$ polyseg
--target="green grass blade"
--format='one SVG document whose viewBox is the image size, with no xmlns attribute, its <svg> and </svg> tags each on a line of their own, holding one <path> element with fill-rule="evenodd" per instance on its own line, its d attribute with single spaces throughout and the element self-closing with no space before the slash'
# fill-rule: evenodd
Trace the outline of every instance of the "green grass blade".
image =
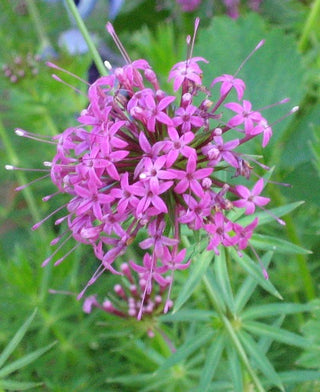
<svg viewBox="0 0 320 392">
<path fill-rule="evenodd" d="M 256 249 L 265 250 L 270 250 L 284 254 L 292 255 L 297 254 L 311 254 L 312 252 L 292 243 L 276 237 L 258 234 L 254 234 L 250 241 L 251 245 Z"/>
<path fill-rule="evenodd" d="M 207 310 L 195 309 L 182 309 L 173 314 L 167 314 L 161 315 L 157 318 L 162 322 L 178 322 L 176 321 L 182 322 L 180 321 L 188 322 L 199 321 L 203 322 L 206 321 L 210 321 L 211 318 L 217 316 L 216 312 Z"/>
<path fill-rule="evenodd" d="M 244 280 L 244 281 L 242 285 L 240 287 L 235 297 L 235 314 L 239 314 L 248 302 L 250 298 L 255 290 L 258 284 L 257 280 L 250 275 Z M 269 265 L 271 261 L 273 254 L 273 252 L 267 252 L 261 259 L 262 262 L 266 269 Z"/>
<path fill-rule="evenodd" d="M 268 336 L 263 336 L 262 338 L 261 336 L 258 342 L 258 345 L 262 353 L 266 354 L 269 350 L 272 344 L 273 340 L 273 339 Z M 274 326 L 280 328 L 285 318 L 285 316 L 280 316 L 271 324 Z"/>
<path fill-rule="evenodd" d="M 300 383 L 310 381 L 318 381 L 319 383 L 320 377 L 320 371 L 312 370 L 296 370 L 292 371 L 278 373 L 281 379 L 284 383 L 291 384 Z M 316 390 L 313 391 L 316 392 Z"/>
<path fill-rule="evenodd" d="M 192 339 L 188 339 L 187 342 L 177 349 L 177 351 L 172 354 L 168 359 L 164 361 L 162 365 L 157 369 L 156 373 L 157 373 L 170 368 L 175 365 L 185 360 L 186 358 L 208 342 L 213 337 L 214 333 L 211 331 L 195 336 Z"/>
<path fill-rule="evenodd" d="M 256 217 L 260 218 L 259 219 L 258 227 L 259 226 L 272 222 L 275 222 L 275 220 L 272 215 L 271 215 L 272 214 L 278 217 L 281 217 L 291 212 L 303 204 L 304 204 L 304 201 L 300 201 L 281 206 L 273 209 L 267 210 L 271 212 L 272 213 L 270 214 L 268 212 L 262 211 L 257 213 L 253 215 L 247 216 L 242 217 L 237 223 L 238 223 L 245 226 L 252 222 L 252 220 Z"/>
<path fill-rule="evenodd" d="M 267 379 L 271 381 L 272 384 L 276 386 L 284 392 L 284 387 L 279 376 L 276 372 L 274 368 L 268 358 L 262 353 L 260 348 L 258 344 L 252 339 L 250 335 L 243 331 L 239 331 L 239 337 L 242 343 L 246 350 L 252 358 L 257 366 Z"/>
<path fill-rule="evenodd" d="M 231 312 L 234 313 L 235 306 L 234 303 L 234 299 L 232 290 L 230 282 L 229 273 L 227 268 L 225 251 L 223 250 L 215 257 L 214 266 L 214 270 L 217 282 L 220 287 L 220 294 L 223 298 L 225 303 Z"/>
<path fill-rule="evenodd" d="M 206 360 L 200 377 L 199 391 L 203 392 L 207 392 L 211 385 L 212 380 L 215 374 L 216 370 L 221 358 L 221 356 L 225 346 L 225 340 L 226 336 L 223 334 L 219 334 L 213 341 L 207 352 Z"/>
<path fill-rule="evenodd" d="M 139 350 L 145 354 L 147 360 L 149 360 L 158 365 L 161 365 L 164 361 L 165 358 L 158 351 L 147 345 L 141 340 L 137 340 L 135 343 L 135 344 Z"/>
<path fill-rule="evenodd" d="M 1 368 L 8 358 L 18 345 L 20 343 L 28 329 L 36 314 L 37 310 L 34 310 L 34 311 L 31 315 L 19 329 L 0 355 L 0 368 Z"/>
<path fill-rule="evenodd" d="M 254 262 L 249 256 L 244 253 L 243 253 L 242 257 L 239 256 L 236 250 L 232 249 L 230 249 L 230 251 L 234 259 L 240 264 L 242 268 L 250 274 L 253 278 L 257 280 L 258 284 L 264 288 L 267 291 L 273 295 L 280 299 L 282 299 L 282 297 L 270 281 L 265 279 L 263 275 L 261 267 Z"/>
<path fill-rule="evenodd" d="M 0 388 L 4 389 L 8 391 L 20 391 L 27 390 L 32 388 L 36 388 L 44 384 L 42 383 L 27 382 L 23 382 L 8 380 L 0 380 Z"/>
<path fill-rule="evenodd" d="M 122 375 L 115 377 L 109 377 L 104 381 L 107 383 L 120 383 L 125 385 L 136 386 L 150 383 L 150 379 L 152 379 L 153 375 L 149 373 L 148 374 L 142 373 L 141 374 L 127 375 Z"/>
<path fill-rule="evenodd" d="M 241 365 L 240 359 L 235 348 L 235 347 L 230 344 L 227 347 L 228 362 L 230 370 L 230 375 L 233 385 L 233 389 L 231 389 L 235 392 L 242 392 L 244 391 L 242 366 Z"/>
<path fill-rule="evenodd" d="M 258 306 L 253 306 L 245 310 L 241 314 L 241 320 L 261 318 L 280 315 L 285 315 L 303 312 L 310 312 L 319 309 L 318 305 L 315 303 L 306 304 L 286 303 L 274 303 L 270 304 L 262 304 Z"/>
<path fill-rule="evenodd" d="M 168 381 L 166 377 L 160 377 L 156 379 L 152 379 L 144 388 L 139 388 L 139 392 L 150 392 L 157 391 L 168 390 Z M 171 390 L 167 391 L 170 392 L 171 392 Z"/>
<path fill-rule="evenodd" d="M 212 261 L 215 255 L 213 251 L 204 251 L 198 260 L 195 260 L 193 264 L 194 266 L 190 271 L 189 277 L 185 283 L 176 301 L 174 306 L 173 313 L 177 312 L 189 298 L 201 280 L 202 277 L 205 273 L 209 265 Z"/>
<path fill-rule="evenodd" d="M 266 392 L 262 385 L 260 380 L 256 374 L 256 373 L 252 367 L 246 352 L 237 334 L 228 318 L 223 315 L 222 314 L 221 319 L 225 327 L 230 339 L 230 344 L 232 344 L 232 349 L 237 351 L 237 354 L 243 363 L 252 380 L 255 385 L 258 392 Z"/>
<path fill-rule="evenodd" d="M 211 268 L 209 268 L 206 273 L 203 279 L 205 286 L 210 298 L 213 305 L 213 307 L 219 314 L 219 311 L 223 313 L 223 315 L 226 311 L 226 307 L 225 303 L 220 295 L 220 290 L 221 290 L 217 282 L 213 272 Z"/>
<path fill-rule="evenodd" d="M 27 365 L 34 361 L 42 355 L 53 347 L 56 343 L 57 342 L 54 342 L 44 347 L 33 352 L 11 363 L 0 370 L 0 378 L 2 378 Z"/>
<path fill-rule="evenodd" d="M 280 342 L 290 345 L 303 348 L 309 347 L 313 345 L 309 340 L 299 335 L 283 329 L 277 327 L 254 321 L 245 321 L 242 325 L 247 331 L 258 336 L 268 336 L 274 340 Z"/>
</svg>

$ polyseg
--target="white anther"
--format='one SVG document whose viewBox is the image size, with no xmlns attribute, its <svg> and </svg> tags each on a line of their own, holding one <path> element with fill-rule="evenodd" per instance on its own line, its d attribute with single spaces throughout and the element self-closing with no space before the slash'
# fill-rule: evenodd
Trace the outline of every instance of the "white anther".
<svg viewBox="0 0 320 392">
<path fill-rule="evenodd" d="M 5 165 L 5 169 L 8 170 L 15 170 L 15 167 L 11 165 Z"/>
</svg>

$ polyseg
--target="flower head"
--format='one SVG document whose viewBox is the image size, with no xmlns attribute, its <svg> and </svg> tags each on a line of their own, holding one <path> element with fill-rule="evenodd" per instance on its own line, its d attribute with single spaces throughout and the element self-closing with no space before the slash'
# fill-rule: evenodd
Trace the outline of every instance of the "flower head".
<svg viewBox="0 0 320 392">
<path fill-rule="evenodd" d="M 237 151 L 237 147 L 264 132 L 263 145 L 267 144 L 271 133 L 267 133 L 268 125 L 259 111 L 253 110 L 251 102 L 242 99 L 246 84 L 240 79 L 225 75 L 213 79 L 212 88 L 221 82 L 220 97 L 214 105 L 210 100 L 209 88 L 202 87 L 202 71 L 198 63 L 207 61 L 200 57 L 191 57 L 174 65 L 169 74 L 176 96 L 162 90 L 156 74 L 145 59 L 131 61 L 126 54 L 127 65 L 117 69 L 110 75 L 99 78 L 88 90 L 89 103 L 78 118 L 79 126 L 68 128 L 49 142 L 56 145 L 56 152 L 51 162 L 47 164 L 51 179 L 59 193 L 67 196 L 67 214 L 55 223 L 67 225 L 66 236 L 60 235 L 51 243 L 63 245 L 71 236 L 79 243 L 90 245 L 100 264 L 79 297 L 107 270 L 126 277 L 130 283 L 129 290 L 121 285 L 116 285 L 115 292 L 127 304 L 119 308 L 109 300 L 100 305 L 94 296 L 86 300 L 84 308 L 88 313 L 93 305 L 121 317 L 134 316 L 140 318 L 143 313 L 151 313 L 156 309 L 168 310 L 172 305 L 170 297 L 174 271 L 189 267 L 191 260 L 181 239 L 181 227 L 185 225 L 209 239 L 207 248 L 218 254 L 221 246 L 244 250 L 259 220 L 244 228 L 227 216 L 231 208 L 245 208 L 245 214 L 254 214 L 256 207 L 264 207 L 270 200 L 260 195 L 265 184 L 261 178 L 250 191 L 245 185 L 233 185 L 231 176 L 221 176 L 222 171 L 230 172 L 247 183 L 252 169 L 247 161 L 249 157 Z M 129 264 L 117 266 L 117 260 L 136 239 L 140 232 L 138 244 L 143 254 L 142 260 L 130 260 Z M 218 110 L 222 104 L 237 114 L 224 122 Z M 239 102 L 226 102 L 233 87 Z M 20 130 L 19 136 L 36 138 L 28 132 Z M 161 296 L 168 287 L 168 297 L 164 302 Z M 108 30 L 115 36 L 112 26 L 108 23 Z M 48 262 L 54 257 L 55 251 L 44 263 Z M 133 274 L 138 274 L 138 281 L 134 281 Z M 43 199 L 49 201 L 51 194 Z"/>
</svg>

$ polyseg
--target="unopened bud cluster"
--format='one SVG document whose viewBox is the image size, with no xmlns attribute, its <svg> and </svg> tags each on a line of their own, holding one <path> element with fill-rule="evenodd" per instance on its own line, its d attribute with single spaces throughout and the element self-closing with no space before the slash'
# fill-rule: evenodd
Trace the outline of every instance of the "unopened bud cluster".
<svg viewBox="0 0 320 392">
<path fill-rule="evenodd" d="M 2 70 L 5 77 L 9 79 L 11 83 L 16 83 L 22 79 L 26 77 L 31 77 L 37 75 L 39 71 L 39 66 L 40 56 L 36 55 L 29 53 L 25 56 L 19 55 L 15 56 L 11 62 L 2 66 Z"/>
</svg>

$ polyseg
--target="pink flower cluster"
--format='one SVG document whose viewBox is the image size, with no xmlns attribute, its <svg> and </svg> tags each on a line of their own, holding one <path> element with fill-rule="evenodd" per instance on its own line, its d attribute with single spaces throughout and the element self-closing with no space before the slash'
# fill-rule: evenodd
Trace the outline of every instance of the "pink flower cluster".
<svg viewBox="0 0 320 392">
<path fill-rule="evenodd" d="M 239 14 L 240 0 L 223 0 L 224 4 L 227 9 L 227 13 L 231 18 L 235 19 L 239 17 Z M 248 6 L 254 11 L 259 11 L 260 5 L 261 4 L 263 0 L 248 0 Z"/>
<path fill-rule="evenodd" d="M 181 227 L 185 225 L 208 236 L 207 249 L 219 254 L 219 247 L 234 247 L 240 252 L 246 248 L 258 221 L 256 217 L 246 228 L 228 218 L 228 211 L 239 208 L 249 215 L 254 213 L 257 206 L 263 208 L 270 200 L 260 195 L 265 185 L 261 177 L 252 187 L 245 185 L 233 185 L 232 177 L 243 177 L 247 185 L 252 170 L 248 157 L 236 149 L 261 134 L 263 147 L 267 145 L 272 134 L 271 128 L 260 112 L 253 110 L 250 102 L 244 99 L 245 83 L 237 77 L 225 74 L 214 79 L 209 88 L 202 84 L 202 72 L 199 63 L 208 61 L 200 57 L 192 57 L 173 65 L 168 78 L 173 82 L 173 94 L 169 95 L 161 89 L 157 75 L 146 60 L 140 59 L 115 70 L 111 75 L 101 77 L 88 88 L 88 107 L 82 111 L 78 119 L 79 125 L 69 128 L 52 139 L 56 144 L 56 154 L 49 165 L 51 178 L 60 193 L 69 195 L 66 215 L 57 220 L 55 224 L 67 223 L 67 231 L 52 241 L 52 245 L 61 243 L 58 249 L 71 237 L 92 247 L 100 265 L 79 296 L 107 270 L 126 276 L 130 288 L 126 291 L 119 284 L 115 292 L 125 305 L 118 311 L 110 301 L 100 306 L 94 296 L 84 305 L 88 311 L 93 304 L 113 313 L 141 318 L 142 314 L 161 307 L 166 312 L 171 306 L 170 294 L 175 271 L 187 268 L 191 262 L 181 239 Z M 118 270 L 116 260 L 125 253 L 140 232 L 144 235 L 138 244 L 144 256 L 141 261 L 130 261 Z M 210 88 L 215 88 L 218 99 L 211 100 Z M 167 291 L 167 299 L 163 304 L 157 297 Z M 151 297 L 155 285 L 160 294 Z M 138 284 L 133 281 L 132 272 L 138 276 Z M 44 263 L 48 263 L 55 256 L 56 250 Z M 43 199 L 48 201 L 52 195 Z"/>
<path fill-rule="evenodd" d="M 137 264 L 132 261 L 129 263 L 122 263 L 120 269 L 123 275 L 124 284 L 115 284 L 112 301 L 108 298 L 101 304 L 97 301 L 96 295 L 92 295 L 86 298 L 83 305 L 83 311 L 89 314 L 94 306 L 106 312 L 122 318 L 132 317 L 136 317 L 140 314 L 148 315 L 153 315 L 160 312 L 167 311 L 172 307 L 173 303 L 169 298 L 165 301 L 164 297 L 169 295 L 168 291 L 171 281 L 170 277 L 164 278 L 162 274 L 164 267 L 156 267 L 153 273 L 153 278 L 157 284 L 154 289 L 147 293 L 146 289 L 148 281 L 148 276 L 152 261 L 152 258 L 147 252 L 143 259 L 143 266 Z M 180 259 L 184 258 L 186 251 L 182 250 L 179 255 Z M 187 268 L 190 262 L 180 267 Z M 165 263 L 171 262 L 168 258 Z"/>
<path fill-rule="evenodd" d="M 239 17 L 239 14 L 240 0 L 223 0 L 224 6 L 226 7 L 227 13 L 231 18 L 235 19 Z M 180 6 L 182 11 L 185 12 L 192 12 L 196 10 L 200 5 L 201 4 L 201 0 L 176 0 L 176 1 Z M 254 11 L 259 11 L 260 5 L 262 2 L 262 0 L 248 0 L 248 6 Z"/>
<path fill-rule="evenodd" d="M 176 0 L 179 5 L 181 6 L 181 10 L 184 12 L 191 12 L 198 8 L 201 2 L 201 0 Z"/>
</svg>

